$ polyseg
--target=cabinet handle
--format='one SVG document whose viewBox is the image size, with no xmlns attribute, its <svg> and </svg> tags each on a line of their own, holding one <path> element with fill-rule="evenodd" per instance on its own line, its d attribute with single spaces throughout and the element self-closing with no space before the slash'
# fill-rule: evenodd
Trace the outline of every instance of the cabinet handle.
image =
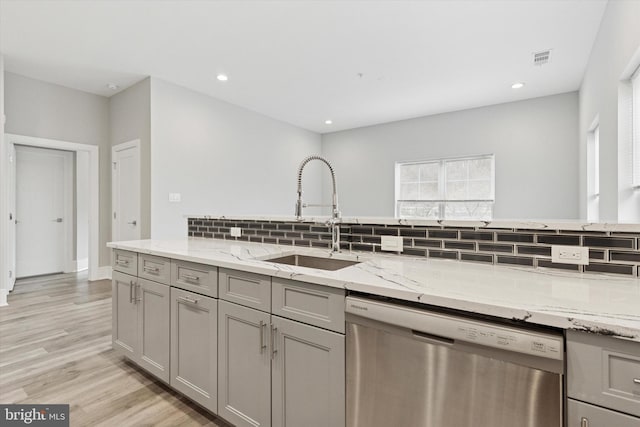
<svg viewBox="0 0 640 427">
<path fill-rule="evenodd" d="M 277 336 L 276 338 L 278 328 L 271 325 L 271 345 L 272 351 L 271 358 L 274 359 L 277 353 L 276 342 Z"/>
<path fill-rule="evenodd" d="M 178 296 L 178 300 L 192 304 L 198 304 L 199 299 L 193 299 L 186 297 L 181 297 L 183 296 L 179 297 Z"/>
<path fill-rule="evenodd" d="M 132 279 L 130 282 L 130 303 L 133 303 L 134 301 L 133 292 L 134 282 Z"/>
<path fill-rule="evenodd" d="M 260 346 L 259 353 L 262 354 L 264 349 L 266 348 L 266 344 L 264 342 L 264 328 L 266 325 L 266 323 L 261 320 L 259 323 L 260 344 Z"/>
<path fill-rule="evenodd" d="M 135 300 L 136 304 L 142 300 L 142 299 L 141 295 L 139 298 L 138 296 L 141 286 L 142 285 L 138 284 L 136 285 L 135 296 Z"/>
<path fill-rule="evenodd" d="M 154 267 L 144 266 L 143 269 L 146 272 L 154 273 L 158 273 L 159 272 L 159 268 L 158 267 Z"/>
<path fill-rule="evenodd" d="M 586 417 L 582 417 L 581 420 L 580 427 L 588 427 L 589 425 L 589 421 Z"/>
<path fill-rule="evenodd" d="M 116 259 L 116 264 L 118 265 L 122 265 L 126 266 L 130 263 L 129 262 L 128 260 L 122 260 L 118 259 L 117 261 Z"/>
<path fill-rule="evenodd" d="M 640 384 L 640 378 L 634 378 L 633 381 L 635 384 Z"/>
<path fill-rule="evenodd" d="M 197 276 L 186 274 L 185 274 L 181 276 L 184 280 L 191 281 L 199 281 L 199 277 Z"/>
</svg>

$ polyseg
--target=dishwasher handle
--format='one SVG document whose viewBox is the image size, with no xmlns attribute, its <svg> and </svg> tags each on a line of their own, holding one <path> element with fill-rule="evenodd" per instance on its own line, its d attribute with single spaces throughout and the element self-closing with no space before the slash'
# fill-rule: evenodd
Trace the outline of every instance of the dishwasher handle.
<svg viewBox="0 0 640 427">
<path fill-rule="evenodd" d="M 428 333 L 416 330 L 411 330 L 414 339 L 425 342 L 443 345 L 448 345 L 450 346 L 455 344 L 455 340 L 450 338 Z"/>
</svg>

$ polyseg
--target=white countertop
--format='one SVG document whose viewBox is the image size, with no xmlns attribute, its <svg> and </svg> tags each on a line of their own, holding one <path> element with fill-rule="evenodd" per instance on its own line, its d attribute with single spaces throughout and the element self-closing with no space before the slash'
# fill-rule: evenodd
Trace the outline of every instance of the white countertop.
<svg viewBox="0 0 640 427">
<path fill-rule="evenodd" d="M 338 258 L 363 260 L 361 263 L 335 271 L 327 271 L 261 261 L 266 258 L 298 253 L 327 257 L 331 253 L 327 250 L 213 239 L 185 238 L 177 240 L 147 240 L 107 243 L 109 247 L 258 273 L 405 300 L 566 329 L 584 330 L 640 342 L 640 279 L 605 275 L 571 273 L 539 269 L 485 265 L 404 256 L 349 252 L 333 255 Z"/>
</svg>

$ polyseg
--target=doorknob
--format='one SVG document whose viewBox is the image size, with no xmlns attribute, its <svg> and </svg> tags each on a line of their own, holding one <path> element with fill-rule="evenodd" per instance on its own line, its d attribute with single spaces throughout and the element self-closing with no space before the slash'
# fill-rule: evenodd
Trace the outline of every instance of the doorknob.
<svg viewBox="0 0 640 427">
<path fill-rule="evenodd" d="M 134 226 L 138 225 L 137 224 L 137 221 L 135 220 L 131 222 L 126 223 Z"/>
<path fill-rule="evenodd" d="M 53 220 L 51 221 L 53 222 L 61 223 L 63 222 L 63 218 L 57 218 Z"/>
</svg>

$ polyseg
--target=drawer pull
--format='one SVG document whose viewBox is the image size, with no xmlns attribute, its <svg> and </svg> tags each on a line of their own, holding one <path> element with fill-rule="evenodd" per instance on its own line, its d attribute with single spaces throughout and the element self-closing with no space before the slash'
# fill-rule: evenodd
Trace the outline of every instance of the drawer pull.
<svg viewBox="0 0 640 427">
<path fill-rule="evenodd" d="M 264 341 L 264 331 L 266 324 L 266 323 L 261 320 L 259 323 L 260 344 L 260 346 L 259 353 L 262 354 L 264 349 L 266 348 L 266 345 Z"/>
<path fill-rule="evenodd" d="M 133 288 L 135 284 L 133 280 L 131 280 L 130 283 L 130 290 L 129 288 L 130 294 L 130 303 L 133 303 L 134 301 L 133 292 Z"/>
<path fill-rule="evenodd" d="M 271 349 L 272 347 L 271 359 L 275 359 L 277 351 L 276 345 L 277 335 L 278 328 L 271 325 Z"/>
<path fill-rule="evenodd" d="M 186 302 L 192 304 L 198 304 L 199 299 L 193 299 L 186 297 L 178 297 L 178 299 L 184 302 Z"/>
<path fill-rule="evenodd" d="M 144 266 L 143 268 L 145 272 L 153 273 L 157 273 L 159 272 L 159 268 L 158 267 L 154 267 Z"/>
<path fill-rule="evenodd" d="M 634 378 L 633 381 L 635 384 L 640 384 L 640 378 Z"/>
<path fill-rule="evenodd" d="M 581 420 L 580 427 L 589 427 L 589 421 L 586 417 L 582 417 Z"/>
<path fill-rule="evenodd" d="M 122 260 L 118 259 L 117 261 L 116 259 L 116 264 L 119 265 L 127 266 L 129 263 L 129 261 L 127 260 Z"/>
<path fill-rule="evenodd" d="M 194 275 L 185 274 L 181 276 L 184 278 L 182 279 L 189 281 L 199 281 L 199 277 Z"/>
</svg>

